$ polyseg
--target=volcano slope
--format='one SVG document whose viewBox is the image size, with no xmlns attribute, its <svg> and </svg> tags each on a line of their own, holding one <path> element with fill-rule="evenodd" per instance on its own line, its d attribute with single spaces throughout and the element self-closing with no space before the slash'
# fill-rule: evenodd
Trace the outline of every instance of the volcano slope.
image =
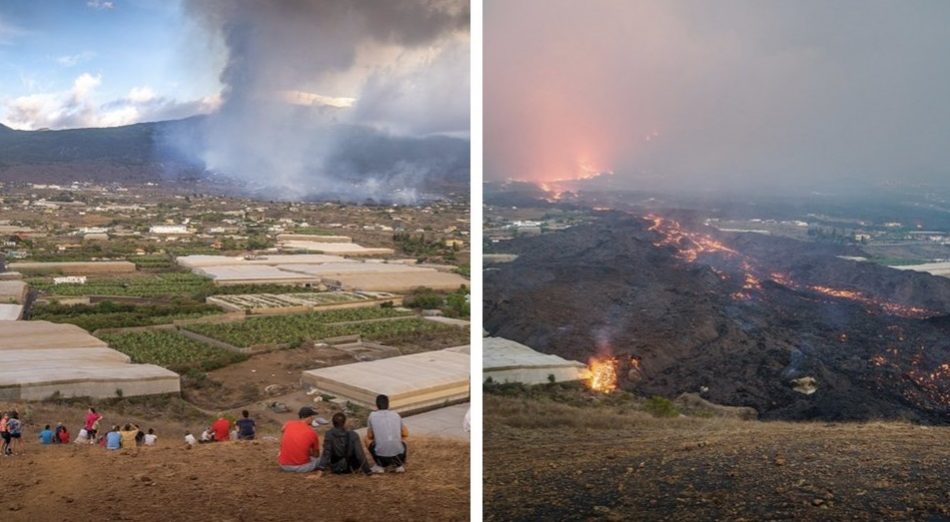
<svg viewBox="0 0 950 522">
<path fill-rule="evenodd" d="M 897 418 L 936 423 L 950 422 L 950 329 L 945 315 L 950 311 L 950 280 L 839 258 L 853 250 L 761 235 L 719 233 L 682 217 L 637 216 L 606 211 L 592 223 L 547 235 L 511 241 L 508 250 L 520 255 L 514 262 L 485 270 L 485 327 L 491 334 L 516 340 L 539 350 L 585 361 L 592 356 L 615 356 L 621 368 L 621 387 L 641 394 L 671 396 L 704 390 L 704 397 L 719 404 L 755 407 L 762 419 L 856 420 Z M 813 394 L 802 384 L 807 377 L 815 381 Z"/>
</svg>

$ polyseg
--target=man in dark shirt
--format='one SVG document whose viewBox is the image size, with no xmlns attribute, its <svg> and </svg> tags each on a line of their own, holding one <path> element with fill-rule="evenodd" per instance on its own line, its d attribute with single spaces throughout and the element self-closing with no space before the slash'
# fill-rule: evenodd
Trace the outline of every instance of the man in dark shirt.
<svg viewBox="0 0 950 522">
<path fill-rule="evenodd" d="M 324 435 L 324 444 L 318 469 L 325 470 L 335 474 L 341 474 L 361 472 L 365 474 L 370 474 L 370 467 L 366 460 L 361 441 L 359 435 L 354 431 L 345 429 L 346 417 L 342 412 L 338 412 L 332 418 L 333 428 Z"/>
<path fill-rule="evenodd" d="M 249 418 L 249 414 L 248 410 L 242 410 L 242 418 L 235 422 L 238 428 L 238 440 L 253 440 L 255 437 L 255 421 Z"/>
</svg>

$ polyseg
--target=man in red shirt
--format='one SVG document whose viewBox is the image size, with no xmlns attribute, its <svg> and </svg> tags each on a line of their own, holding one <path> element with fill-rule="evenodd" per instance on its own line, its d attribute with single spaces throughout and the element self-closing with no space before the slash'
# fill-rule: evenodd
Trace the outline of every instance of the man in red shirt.
<svg viewBox="0 0 950 522">
<path fill-rule="evenodd" d="M 212 425 L 212 430 L 214 433 L 214 441 L 225 441 L 229 440 L 230 426 L 230 422 L 224 416 L 220 416 Z"/>
<path fill-rule="evenodd" d="M 319 462 L 319 439 L 316 432 L 312 427 L 312 422 L 317 413 L 311 407 L 302 407 L 298 413 L 299 420 L 292 420 L 285 423 L 282 429 L 282 435 L 278 460 L 280 466 L 283 471 L 296 472 L 310 472 L 316 470 Z"/>
</svg>

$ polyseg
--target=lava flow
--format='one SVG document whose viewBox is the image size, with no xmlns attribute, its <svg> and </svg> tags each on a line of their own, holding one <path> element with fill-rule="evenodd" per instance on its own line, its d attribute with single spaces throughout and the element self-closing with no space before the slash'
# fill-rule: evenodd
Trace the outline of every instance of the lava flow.
<svg viewBox="0 0 950 522">
<path fill-rule="evenodd" d="M 888 314 L 908 318 L 926 318 L 937 314 L 933 311 L 920 307 L 908 306 L 873 298 L 865 295 L 859 291 L 836 288 L 820 285 L 807 286 L 807 289 L 823 295 L 852 301 L 860 303 L 872 308 L 876 307 Z"/>
<path fill-rule="evenodd" d="M 740 256 L 739 252 L 726 246 L 709 235 L 686 230 L 677 221 L 665 219 L 655 215 L 651 214 L 645 217 L 654 223 L 648 230 L 660 233 L 663 239 L 653 244 L 659 247 L 664 246 L 672 246 L 677 249 L 677 256 L 689 262 L 695 262 L 700 254 L 717 252 L 732 256 Z"/>
<path fill-rule="evenodd" d="M 593 357 L 590 361 L 588 368 L 588 385 L 592 390 L 604 393 L 611 393 L 617 389 L 617 360 L 610 357 L 600 358 Z"/>
<path fill-rule="evenodd" d="M 739 280 L 742 286 L 730 295 L 734 300 L 751 300 L 755 292 L 762 289 L 760 277 L 756 275 L 756 270 L 747 257 L 708 234 L 686 230 L 679 222 L 661 217 L 654 214 L 650 214 L 644 217 L 653 224 L 647 229 L 660 235 L 660 240 L 653 242 L 656 247 L 672 246 L 680 259 L 692 263 L 699 259 L 700 255 L 718 253 L 730 258 L 741 258 Z M 904 305 L 875 298 L 856 290 L 837 288 L 825 285 L 804 285 L 793 280 L 789 275 L 778 272 L 772 272 L 767 275 L 771 280 L 786 287 L 859 303 L 865 306 L 869 312 L 881 311 L 887 314 L 901 317 L 920 319 L 936 315 L 934 311 L 919 307 Z M 711 267 L 722 280 L 727 279 L 721 270 Z"/>
</svg>

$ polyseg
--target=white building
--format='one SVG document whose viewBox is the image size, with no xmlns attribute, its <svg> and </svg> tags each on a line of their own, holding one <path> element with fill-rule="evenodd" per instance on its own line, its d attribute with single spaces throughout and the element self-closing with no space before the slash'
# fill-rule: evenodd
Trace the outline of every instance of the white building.
<svg viewBox="0 0 950 522">
<path fill-rule="evenodd" d="M 150 227 L 150 233 L 157 235 L 188 235 L 193 234 L 193 231 L 189 230 L 186 225 L 154 225 Z"/>
<path fill-rule="evenodd" d="M 87 281 L 87 276 L 64 276 L 60 277 L 54 277 L 54 284 L 85 284 Z"/>
</svg>

